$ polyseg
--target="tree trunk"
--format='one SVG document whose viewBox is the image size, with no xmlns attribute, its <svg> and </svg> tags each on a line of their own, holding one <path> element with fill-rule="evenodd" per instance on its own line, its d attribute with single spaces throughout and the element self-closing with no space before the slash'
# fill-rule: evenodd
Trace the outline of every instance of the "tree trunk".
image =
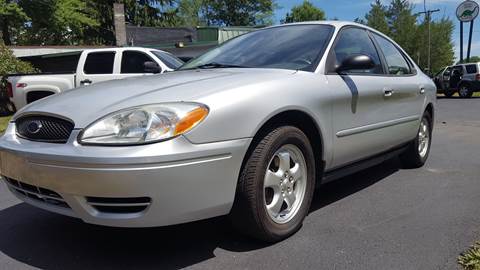
<svg viewBox="0 0 480 270">
<path fill-rule="evenodd" d="M 2 37 L 5 45 L 12 45 L 9 29 L 8 20 L 7 18 L 3 18 L 2 29 Z"/>
</svg>

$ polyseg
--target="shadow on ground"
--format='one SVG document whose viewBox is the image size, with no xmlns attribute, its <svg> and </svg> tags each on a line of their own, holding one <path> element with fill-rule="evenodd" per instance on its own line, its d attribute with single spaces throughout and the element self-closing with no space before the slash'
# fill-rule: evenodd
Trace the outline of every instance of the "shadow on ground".
<svg viewBox="0 0 480 270">
<path fill-rule="evenodd" d="M 225 217 L 187 224 L 160 228 L 140 229 L 130 229 L 110 228 L 86 224 L 76 219 L 65 217 L 40 210 L 22 203 L 0 211 L 0 251 L 13 259 L 35 267 L 46 269 L 88 269 L 92 268 L 109 269 L 176 269 L 190 266 L 215 257 L 214 250 L 219 248 L 234 252 L 244 252 L 266 247 L 266 245 L 244 237 L 233 231 Z M 326 206 L 374 184 L 399 170 L 400 166 L 396 158 L 375 167 L 325 185 L 318 190 L 312 203 L 311 213 Z"/>
</svg>

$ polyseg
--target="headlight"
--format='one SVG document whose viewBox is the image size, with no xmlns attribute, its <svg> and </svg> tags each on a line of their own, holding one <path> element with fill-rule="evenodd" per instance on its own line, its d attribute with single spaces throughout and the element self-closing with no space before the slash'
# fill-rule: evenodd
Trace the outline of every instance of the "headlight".
<svg viewBox="0 0 480 270">
<path fill-rule="evenodd" d="M 208 115 L 208 109 L 205 105 L 194 103 L 177 102 L 179 103 L 166 103 L 154 105 L 148 105 L 126 109 L 108 115 L 98 120 L 86 128 L 79 136 L 79 142 L 82 144 L 105 145 L 130 145 L 151 143 L 166 140 L 182 134 L 190 130 L 200 123 Z"/>
</svg>

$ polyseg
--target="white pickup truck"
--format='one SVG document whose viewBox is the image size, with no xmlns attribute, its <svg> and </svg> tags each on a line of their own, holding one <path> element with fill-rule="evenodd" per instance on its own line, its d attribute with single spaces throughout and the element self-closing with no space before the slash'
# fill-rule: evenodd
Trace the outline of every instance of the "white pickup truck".
<svg viewBox="0 0 480 270">
<path fill-rule="evenodd" d="M 120 79 L 134 76 L 149 75 L 174 70 L 183 64 L 181 60 L 167 52 L 148 48 L 128 47 L 122 48 L 94 49 L 82 51 L 77 63 L 76 72 L 72 73 L 56 73 L 20 74 L 9 75 L 7 79 L 7 93 L 17 110 L 30 103 L 45 97 L 70 89 L 81 86 L 109 80 Z"/>
</svg>

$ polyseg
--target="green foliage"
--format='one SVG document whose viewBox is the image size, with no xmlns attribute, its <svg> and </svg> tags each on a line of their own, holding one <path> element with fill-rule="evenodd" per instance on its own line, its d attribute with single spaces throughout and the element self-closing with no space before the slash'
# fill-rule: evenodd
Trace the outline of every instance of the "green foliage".
<svg viewBox="0 0 480 270">
<path fill-rule="evenodd" d="M 365 24 L 387 35 L 389 34 L 390 29 L 388 24 L 386 14 L 387 16 L 387 9 L 382 3 L 380 0 L 376 0 L 375 2 L 371 4 L 371 9 L 365 16 Z"/>
<path fill-rule="evenodd" d="M 471 56 L 469 60 L 465 59 L 462 61 L 458 61 L 457 64 L 464 63 L 476 63 L 480 62 L 480 56 Z"/>
<path fill-rule="evenodd" d="M 241 26 L 248 26 L 261 25 L 268 21 L 268 17 L 273 14 L 273 10 L 275 6 L 272 0 L 237 0 L 233 1 L 227 0 L 205 0 L 205 17 L 209 25 Z"/>
<path fill-rule="evenodd" d="M 458 261 L 459 264 L 466 270 L 480 270 L 480 242 L 478 242 L 470 248 L 470 249 L 459 256 Z"/>
<path fill-rule="evenodd" d="M 12 35 L 14 39 L 14 37 L 19 34 L 17 30 L 26 22 L 29 18 L 19 5 L 17 3 L 10 0 L 0 0 L 0 29 L 2 33 L 2 38 L 4 42 L 8 45 L 12 45 Z"/>
<path fill-rule="evenodd" d="M 29 63 L 18 60 L 13 54 L 13 52 L 6 47 L 1 41 L 0 44 L 0 77 L 3 77 L 8 74 L 15 73 L 25 73 L 34 72 L 35 70 L 34 69 Z"/>
<path fill-rule="evenodd" d="M 0 41 L 0 91 L 4 91 L 6 85 L 5 76 L 9 74 L 16 73 L 31 73 L 36 71 L 29 63 L 18 60 L 13 54 L 13 52 Z"/>
<path fill-rule="evenodd" d="M 387 5 L 381 4 L 385 1 L 376 0 L 371 6 L 370 10 L 365 16 L 365 20 L 358 19 L 359 22 L 364 22 L 365 24 L 382 32 L 394 39 L 417 63 L 424 71 L 428 66 L 428 18 L 419 23 L 417 16 L 413 12 L 413 6 L 406 0 L 393 0 Z M 452 64 L 454 60 L 454 53 L 452 37 L 454 26 L 453 22 L 448 18 L 443 18 L 439 20 L 430 22 L 431 44 L 431 72 L 435 73 L 444 67 Z"/>
<path fill-rule="evenodd" d="M 125 11 L 125 19 L 127 23 L 138 26 L 161 27 L 189 26 L 208 25 L 243 26 L 264 25 L 273 24 L 273 12 L 276 6 L 273 0 L 238 0 L 234 1 L 226 0 L 0 0 L 0 23 L 1 39 L 8 45 L 93 45 L 97 44 L 114 45 L 115 41 L 113 13 L 113 3 L 124 3 Z"/>
<path fill-rule="evenodd" d="M 311 3 L 310 1 L 306 0 L 301 4 L 303 5 L 296 6 L 292 8 L 291 12 L 286 14 L 286 18 L 281 22 L 287 23 L 298 22 L 308 21 L 312 21 L 325 20 L 326 18 L 325 13 L 322 9 L 318 8 Z"/>
<path fill-rule="evenodd" d="M 204 0 L 179 0 L 178 4 L 178 8 L 179 24 L 183 26 L 202 26 L 206 25 L 206 20 L 203 15 L 206 6 Z"/>
</svg>

